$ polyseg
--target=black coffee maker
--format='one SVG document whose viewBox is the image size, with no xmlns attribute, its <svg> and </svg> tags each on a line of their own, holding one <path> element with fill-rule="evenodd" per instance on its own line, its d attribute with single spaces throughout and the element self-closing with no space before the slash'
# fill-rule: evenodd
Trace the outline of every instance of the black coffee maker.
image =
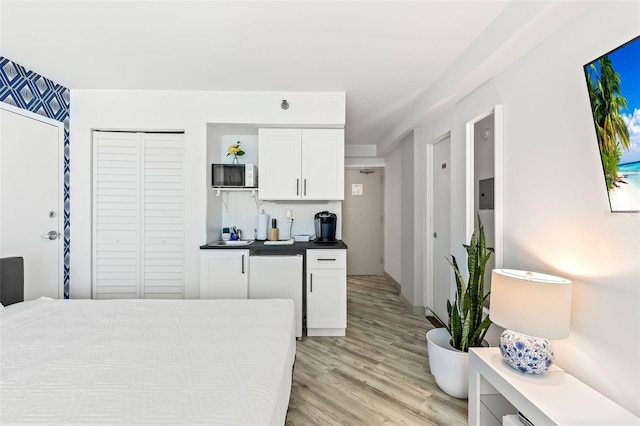
<svg viewBox="0 0 640 426">
<path fill-rule="evenodd" d="M 327 211 L 323 211 L 317 213 L 314 218 L 316 238 L 316 242 L 336 242 L 336 234 L 337 216 L 335 213 L 331 213 Z"/>
</svg>

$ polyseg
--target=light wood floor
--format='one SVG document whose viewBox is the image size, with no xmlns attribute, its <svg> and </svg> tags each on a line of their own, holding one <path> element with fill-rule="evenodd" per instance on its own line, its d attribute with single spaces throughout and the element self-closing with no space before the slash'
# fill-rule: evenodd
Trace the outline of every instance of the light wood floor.
<svg viewBox="0 0 640 426">
<path fill-rule="evenodd" d="M 467 401 L 453 398 L 440 391 L 429 371 L 425 337 L 425 332 L 433 327 L 423 317 L 411 314 L 400 302 L 396 289 L 383 277 L 371 276 L 348 277 L 348 324 L 346 337 L 310 337 L 298 343 L 291 395 L 286 425 L 379 425 L 383 424 L 436 425 L 467 425 Z"/>
</svg>

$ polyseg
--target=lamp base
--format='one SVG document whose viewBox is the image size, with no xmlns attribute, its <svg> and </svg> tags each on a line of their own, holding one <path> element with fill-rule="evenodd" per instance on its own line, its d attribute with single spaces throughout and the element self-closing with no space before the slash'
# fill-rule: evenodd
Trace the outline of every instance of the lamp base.
<svg viewBox="0 0 640 426">
<path fill-rule="evenodd" d="M 509 330 L 505 330 L 501 335 L 500 340 L 500 350 L 503 357 L 510 366 L 517 370 L 527 374 L 544 374 L 553 363 L 554 356 L 551 345 L 547 339 L 543 338 L 535 337 Z"/>
</svg>

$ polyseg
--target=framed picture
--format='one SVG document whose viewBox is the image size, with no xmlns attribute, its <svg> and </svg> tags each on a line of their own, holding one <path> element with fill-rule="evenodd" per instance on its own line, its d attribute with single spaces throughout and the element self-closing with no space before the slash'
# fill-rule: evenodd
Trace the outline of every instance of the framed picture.
<svg viewBox="0 0 640 426">
<path fill-rule="evenodd" d="M 640 35 L 632 40 L 610 51 L 584 66 L 584 70 L 598 145 L 611 212 L 640 212 Z"/>
</svg>

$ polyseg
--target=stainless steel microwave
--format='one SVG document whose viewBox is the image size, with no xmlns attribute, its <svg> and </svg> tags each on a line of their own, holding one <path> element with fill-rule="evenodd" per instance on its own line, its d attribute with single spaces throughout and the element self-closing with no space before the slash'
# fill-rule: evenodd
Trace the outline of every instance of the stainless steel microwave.
<svg viewBox="0 0 640 426">
<path fill-rule="evenodd" d="M 258 173 L 257 166 L 250 164 L 212 164 L 212 186 L 215 188 L 254 188 L 258 186 Z"/>
</svg>

